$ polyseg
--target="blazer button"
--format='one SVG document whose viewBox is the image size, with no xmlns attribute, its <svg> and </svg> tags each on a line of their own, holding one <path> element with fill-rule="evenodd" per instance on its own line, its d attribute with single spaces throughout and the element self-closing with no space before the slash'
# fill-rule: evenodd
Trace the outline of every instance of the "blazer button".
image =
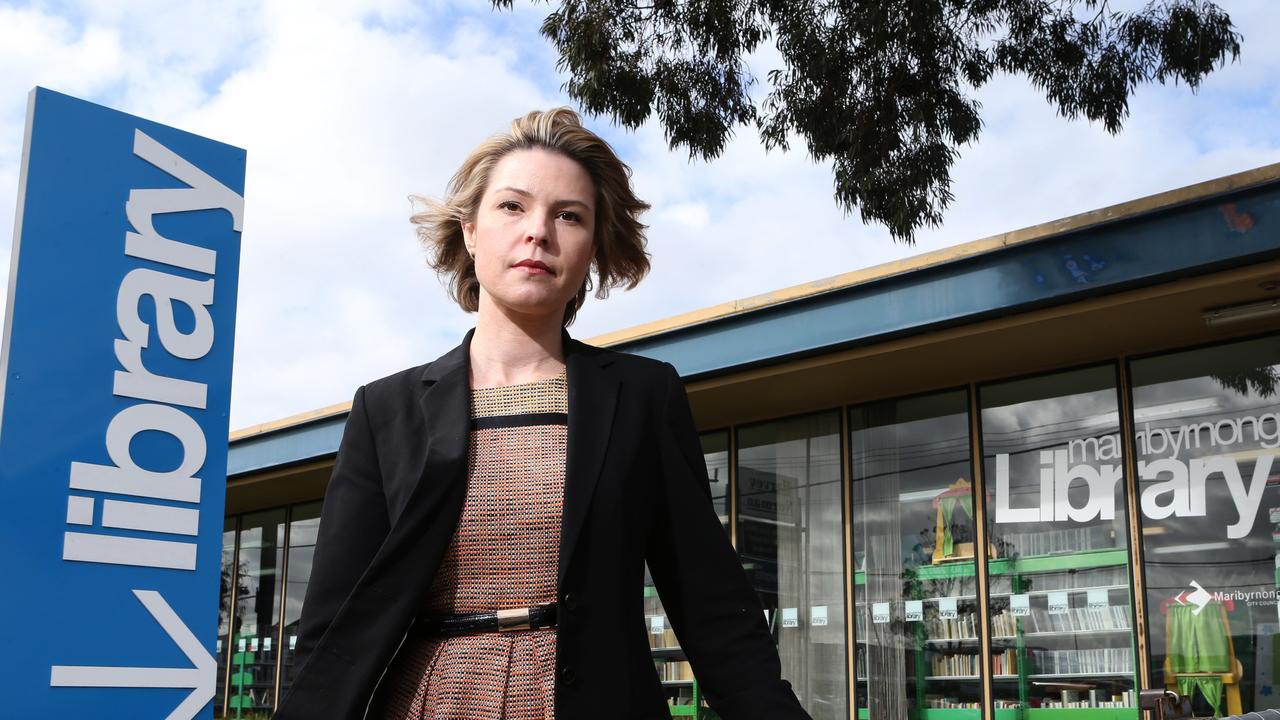
<svg viewBox="0 0 1280 720">
<path fill-rule="evenodd" d="M 562 600 L 562 604 L 566 610 L 573 611 L 577 609 L 578 605 L 578 596 L 571 592 L 566 592 Z"/>
<path fill-rule="evenodd" d="M 568 686 L 573 684 L 576 678 L 575 674 L 571 668 L 566 666 L 561 668 L 560 674 L 562 685 Z"/>
</svg>

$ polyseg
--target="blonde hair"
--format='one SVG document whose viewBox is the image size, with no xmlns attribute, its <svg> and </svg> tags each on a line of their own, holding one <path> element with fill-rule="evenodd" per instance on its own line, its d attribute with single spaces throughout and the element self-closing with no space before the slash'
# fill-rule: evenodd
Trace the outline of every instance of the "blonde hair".
<svg viewBox="0 0 1280 720">
<path fill-rule="evenodd" d="M 558 153 L 580 164 L 592 180 L 596 190 L 596 210 L 593 260 L 582 285 L 566 307 L 562 324 L 570 325 L 594 284 L 597 298 L 604 299 L 613 287 L 634 288 L 650 269 L 644 225 L 636 218 L 651 206 L 637 197 L 630 186 L 631 171 L 605 140 L 582 126 L 580 116 L 570 108 L 562 107 L 546 111 L 534 111 L 514 120 L 508 132 L 494 135 L 474 149 L 448 183 L 446 197 L 441 201 L 415 196 L 410 197 L 427 208 L 409 218 L 428 256 L 427 264 L 448 281 L 449 292 L 464 310 L 471 312 L 478 310 L 480 288 L 473 261 L 464 244 L 462 224 L 473 220 L 494 168 L 501 159 L 513 151 L 540 148 Z"/>
</svg>

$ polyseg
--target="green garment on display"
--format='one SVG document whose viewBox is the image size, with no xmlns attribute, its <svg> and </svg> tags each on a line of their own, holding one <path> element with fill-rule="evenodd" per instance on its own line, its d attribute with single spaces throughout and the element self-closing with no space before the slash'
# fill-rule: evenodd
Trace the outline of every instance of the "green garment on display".
<svg viewBox="0 0 1280 720">
<path fill-rule="evenodd" d="M 1167 631 L 1169 640 L 1169 668 L 1177 678 L 1179 694 L 1191 696 L 1197 686 L 1214 709 L 1215 717 L 1219 716 L 1223 690 L 1221 677 L 1183 677 L 1182 673 L 1214 673 L 1223 674 L 1231 672 L 1231 660 L 1228 644 L 1228 630 L 1224 621 L 1224 613 L 1218 603 L 1212 602 L 1199 609 L 1190 605 L 1170 605 L 1168 609 Z"/>
<path fill-rule="evenodd" d="M 945 557 L 952 557 L 954 550 L 954 539 L 951 530 L 952 519 L 957 501 L 970 517 L 973 517 L 972 501 L 970 497 L 966 496 L 939 497 L 939 506 L 942 512 L 944 521 L 942 525 L 943 529 L 943 545 Z"/>
<path fill-rule="evenodd" d="M 1198 688 L 1214 710 L 1214 717 L 1217 718 L 1221 716 L 1220 704 L 1222 699 L 1224 687 L 1220 677 L 1177 677 L 1178 692 L 1182 695 L 1189 697 L 1193 695 L 1195 689 Z"/>
</svg>

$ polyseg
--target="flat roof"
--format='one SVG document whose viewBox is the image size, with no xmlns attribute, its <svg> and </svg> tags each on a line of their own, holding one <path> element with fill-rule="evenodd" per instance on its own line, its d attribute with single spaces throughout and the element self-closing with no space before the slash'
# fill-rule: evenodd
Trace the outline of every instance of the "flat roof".
<svg viewBox="0 0 1280 720">
<path fill-rule="evenodd" d="M 796 285 L 592 337 L 587 342 L 670 361 L 687 380 L 705 377 L 979 320 L 1172 280 L 1192 273 L 1235 266 L 1280 253 L 1280 191 L 1279 163 L 868 268 Z M 228 472 L 232 476 L 335 454 L 349 402 L 232 432 Z"/>
</svg>

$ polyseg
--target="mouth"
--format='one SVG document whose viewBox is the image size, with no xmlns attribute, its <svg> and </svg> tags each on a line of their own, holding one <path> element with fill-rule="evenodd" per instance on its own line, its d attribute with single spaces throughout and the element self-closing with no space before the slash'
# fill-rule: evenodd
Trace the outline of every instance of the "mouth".
<svg viewBox="0 0 1280 720">
<path fill-rule="evenodd" d="M 550 275 L 554 275 L 550 268 L 539 260 L 527 259 L 517 263 L 512 267 L 525 268 L 531 274 L 540 274 L 544 273 Z"/>
</svg>

